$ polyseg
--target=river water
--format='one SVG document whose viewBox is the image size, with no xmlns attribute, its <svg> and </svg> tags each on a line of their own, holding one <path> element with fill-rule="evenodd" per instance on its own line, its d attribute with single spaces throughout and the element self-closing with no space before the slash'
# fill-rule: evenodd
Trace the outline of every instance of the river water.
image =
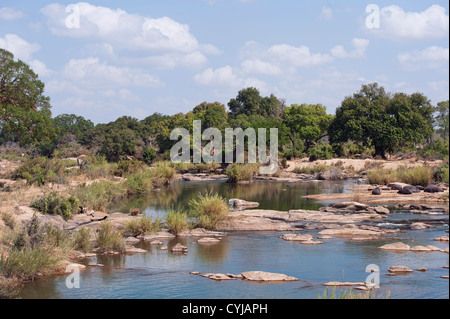
<svg viewBox="0 0 450 319">
<path fill-rule="evenodd" d="M 147 250 L 147 254 L 133 255 L 98 256 L 82 263 L 101 263 L 105 267 L 89 267 L 81 273 L 80 288 L 69 289 L 66 285 L 66 276 L 59 276 L 34 282 L 26 285 L 20 297 L 46 299 L 62 298 L 77 299 L 240 299 L 317 299 L 325 290 L 324 282 L 339 281 L 364 282 L 369 274 L 365 272 L 367 265 L 376 264 L 380 270 L 380 287 L 376 294 L 381 297 L 389 293 L 392 299 L 418 298 L 435 299 L 449 299 L 449 281 L 440 277 L 448 274 L 448 269 L 441 268 L 449 264 L 448 254 L 442 253 L 418 254 L 410 252 L 401 254 L 379 250 L 380 246 L 394 241 L 388 239 L 366 242 L 353 242 L 347 239 L 333 238 L 318 246 L 307 246 L 292 242 L 286 242 L 277 237 L 284 233 L 268 232 L 230 233 L 219 244 L 208 246 L 198 245 L 195 239 L 176 239 L 163 242 L 170 250 L 164 250 L 144 243 L 136 246 Z M 221 194 L 226 198 L 237 198 L 260 202 L 260 208 L 280 210 L 299 209 L 316 209 L 329 203 L 303 199 L 300 197 L 307 194 L 348 192 L 353 182 L 312 182 L 290 183 L 258 182 L 247 185 L 235 185 L 219 182 L 204 183 L 177 182 L 151 197 L 124 204 L 123 210 L 138 207 L 146 214 L 163 218 L 169 209 L 186 209 L 188 200 L 197 194 L 212 190 Z M 449 245 L 433 241 L 436 237 L 444 235 L 448 229 L 448 215 L 427 216 L 401 212 L 390 214 L 388 219 L 381 222 L 381 226 L 403 229 L 412 221 L 433 219 L 435 227 L 421 231 L 403 231 L 394 237 L 410 245 L 434 245 L 444 249 Z M 192 270 L 204 273 L 239 273 L 255 270 L 280 273 L 299 278 L 299 281 L 280 284 L 265 284 L 234 280 L 218 282 L 199 276 L 191 275 Z M 389 276 L 387 269 L 394 265 L 404 265 L 414 270 L 421 267 L 429 268 L 427 272 L 415 272 L 402 276 Z M 179 242 L 187 246 L 190 251 L 185 255 L 172 254 L 169 247 Z M 317 231 L 302 232 L 315 236 Z"/>
</svg>

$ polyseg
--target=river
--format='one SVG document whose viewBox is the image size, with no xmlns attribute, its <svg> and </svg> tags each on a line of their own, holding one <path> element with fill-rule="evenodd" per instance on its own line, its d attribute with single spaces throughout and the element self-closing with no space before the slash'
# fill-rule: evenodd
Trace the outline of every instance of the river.
<svg viewBox="0 0 450 319">
<path fill-rule="evenodd" d="M 80 288 L 69 289 L 66 285 L 66 276 L 58 276 L 37 281 L 26 285 L 19 297 L 27 299 L 56 299 L 60 298 L 75 299 L 270 299 L 317 299 L 325 290 L 324 282 L 336 281 L 364 282 L 369 274 L 365 272 L 367 265 L 374 264 L 380 268 L 380 287 L 377 291 L 377 296 L 385 296 L 389 291 L 391 299 L 449 299 L 449 281 L 440 277 L 448 274 L 448 269 L 441 268 L 450 264 L 448 255 L 440 252 L 425 254 L 408 253 L 400 254 L 379 250 L 380 246 L 394 241 L 390 240 L 359 242 L 336 238 L 325 240 L 323 245 L 309 246 L 284 241 L 277 237 L 284 233 L 269 232 L 251 233 L 229 233 L 219 244 L 208 246 L 198 245 L 195 239 L 174 239 L 163 243 L 169 247 L 166 251 L 143 242 L 136 246 L 147 250 L 146 254 L 132 255 L 98 256 L 81 263 L 101 263 L 105 267 L 89 267 L 81 273 Z M 127 203 L 120 209 L 139 208 L 146 214 L 163 218 L 169 209 L 186 209 L 188 200 L 199 193 L 212 190 L 227 198 L 238 198 L 259 202 L 261 209 L 287 210 L 292 209 L 316 209 L 329 203 L 303 199 L 300 197 L 309 194 L 349 192 L 352 181 L 340 182 L 308 182 L 292 183 L 258 182 L 246 185 L 234 185 L 221 182 L 176 182 L 152 196 Z M 448 215 L 426 216 L 403 212 L 391 214 L 382 222 L 387 227 L 404 229 L 409 220 L 426 219 L 438 220 L 433 228 L 421 231 L 403 231 L 396 236 L 402 241 L 411 245 L 434 245 L 443 249 L 449 245 L 433 241 L 436 237 L 444 235 L 448 228 Z M 234 280 L 218 282 L 199 276 L 191 275 L 192 270 L 204 273 L 228 273 L 237 274 L 254 270 L 281 273 L 299 278 L 299 281 L 280 284 L 265 284 Z M 387 269 L 394 265 L 403 265 L 415 270 L 420 267 L 428 268 L 427 272 L 415 272 L 402 276 L 389 276 Z M 186 255 L 177 255 L 170 252 L 170 247 L 179 241 L 190 249 Z M 308 231 L 314 237 L 318 231 Z"/>
</svg>

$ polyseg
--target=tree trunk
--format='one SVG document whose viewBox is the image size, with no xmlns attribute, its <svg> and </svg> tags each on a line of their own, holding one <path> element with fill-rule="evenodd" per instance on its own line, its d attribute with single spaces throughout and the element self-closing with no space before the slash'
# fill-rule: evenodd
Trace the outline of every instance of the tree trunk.
<svg viewBox="0 0 450 319">
<path fill-rule="evenodd" d="M 385 149 L 384 147 L 376 146 L 375 147 L 375 152 L 374 157 L 380 156 L 383 160 L 386 160 L 387 159 L 385 153 Z"/>
</svg>

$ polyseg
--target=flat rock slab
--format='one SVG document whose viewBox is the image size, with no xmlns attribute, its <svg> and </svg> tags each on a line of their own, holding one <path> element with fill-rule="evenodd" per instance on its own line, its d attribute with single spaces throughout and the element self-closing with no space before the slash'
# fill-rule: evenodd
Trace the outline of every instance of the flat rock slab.
<svg viewBox="0 0 450 319">
<path fill-rule="evenodd" d="M 188 231 L 184 231 L 178 234 L 178 237 L 183 237 L 181 238 L 190 237 L 222 237 L 227 235 L 223 233 L 215 231 L 209 231 L 203 228 L 198 228 Z"/>
<path fill-rule="evenodd" d="M 147 253 L 147 251 L 143 249 L 138 248 L 131 246 L 126 246 L 125 248 L 125 252 L 128 254 L 142 254 Z"/>
<path fill-rule="evenodd" d="M 177 244 L 171 248 L 171 251 L 174 252 L 179 252 L 183 253 L 188 252 L 188 248 L 185 246 L 178 243 L 179 244 Z"/>
<path fill-rule="evenodd" d="M 176 237 L 172 234 L 168 232 L 160 231 L 162 232 L 158 232 L 155 234 L 146 235 L 141 238 L 145 241 L 152 241 L 157 240 L 172 239 Z"/>
<path fill-rule="evenodd" d="M 253 281 L 268 282 L 293 281 L 298 281 L 298 279 L 294 277 L 288 276 L 284 274 L 272 273 L 260 271 L 252 271 L 248 272 L 244 272 L 241 274 L 244 280 Z"/>
<path fill-rule="evenodd" d="M 197 241 L 198 244 L 208 245 L 220 243 L 220 241 L 219 239 L 206 237 L 207 238 L 202 238 Z"/>
<path fill-rule="evenodd" d="M 323 285 L 330 287 L 347 287 L 360 286 L 364 286 L 367 284 L 360 282 L 328 282 Z"/>
<path fill-rule="evenodd" d="M 396 242 L 398 243 L 395 243 L 384 245 L 380 247 L 379 248 L 383 250 L 399 252 L 404 252 L 412 250 L 410 246 L 400 242 Z"/>
<path fill-rule="evenodd" d="M 394 274 L 407 274 L 413 272 L 413 270 L 405 266 L 402 266 L 397 265 L 390 267 L 388 270 L 389 273 Z"/>
<path fill-rule="evenodd" d="M 435 238 L 435 241 L 443 242 L 447 242 L 448 244 L 449 240 L 449 235 L 445 235 L 443 236 L 442 236 Z"/>
<path fill-rule="evenodd" d="M 286 241 L 295 241 L 302 242 L 311 241 L 313 240 L 313 236 L 306 234 L 286 234 L 279 237 L 280 238 Z"/>
</svg>

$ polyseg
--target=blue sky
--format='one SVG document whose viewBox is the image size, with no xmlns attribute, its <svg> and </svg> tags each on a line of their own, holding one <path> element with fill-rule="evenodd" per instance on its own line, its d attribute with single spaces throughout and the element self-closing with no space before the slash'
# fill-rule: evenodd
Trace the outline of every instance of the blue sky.
<svg viewBox="0 0 450 319">
<path fill-rule="evenodd" d="M 85 2 L 63 1 L 20 1 L 0 0 L 0 47 L 11 51 L 19 58 L 31 65 L 46 85 L 46 93 L 51 99 L 53 116 L 70 112 L 83 116 L 97 123 L 106 123 L 126 114 L 141 119 L 155 112 L 171 115 L 180 112 L 188 112 L 203 101 L 218 101 L 226 105 L 243 87 L 257 87 L 264 96 L 274 93 L 278 98 L 285 98 L 287 104 L 320 103 L 326 106 L 329 113 L 333 114 L 344 98 L 358 91 L 362 84 L 378 82 L 391 92 L 422 92 L 434 103 L 449 99 L 449 1 L 299 1 L 239 0 L 93 1 Z M 368 4 L 374 4 L 379 10 L 379 28 L 368 28 L 366 20 L 374 11 L 366 13 Z M 79 17 L 79 26 L 73 23 L 75 15 Z M 72 10 L 66 11 L 67 5 L 74 5 Z"/>
</svg>

